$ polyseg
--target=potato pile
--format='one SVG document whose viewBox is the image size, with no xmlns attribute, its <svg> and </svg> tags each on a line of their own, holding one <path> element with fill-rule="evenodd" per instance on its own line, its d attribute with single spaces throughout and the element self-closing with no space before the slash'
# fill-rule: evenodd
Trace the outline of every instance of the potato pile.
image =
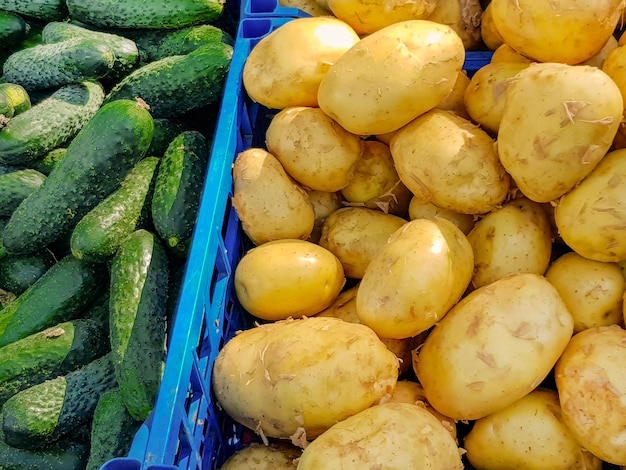
<svg viewBox="0 0 626 470">
<path fill-rule="evenodd" d="M 234 455 L 223 468 L 260 468 L 329 469 L 600 469 L 605 463 L 626 467 L 626 133 L 624 123 L 626 83 L 626 45 L 619 40 L 624 3 L 616 0 L 589 1 L 491 0 L 481 12 L 478 28 L 481 45 L 494 50 L 493 60 L 469 77 L 463 68 L 468 42 L 457 23 L 434 20 L 445 1 L 381 2 L 331 0 L 318 6 L 331 13 L 295 19 L 265 36 L 251 52 L 241 75 L 246 93 L 272 115 L 262 148 L 250 148 L 235 156 L 232 203 L 254 248 L 244 253 L 234 272 L 234 289 L 243 308 L 259 321 L 227 342 L 216 358 L 211 384 L 220 405 L 233 419 L 257 433 L 264 445 Z M 255 467 L 245 455 L 254 452 Z"/>
</svg>

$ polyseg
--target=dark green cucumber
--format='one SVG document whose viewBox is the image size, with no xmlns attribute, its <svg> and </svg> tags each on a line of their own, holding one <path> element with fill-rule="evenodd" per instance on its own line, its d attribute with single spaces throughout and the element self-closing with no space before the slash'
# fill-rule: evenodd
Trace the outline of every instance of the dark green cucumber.
<svg viewBox="0 0 626 470">
<path fill-rule="evenodd" d="M 70 255 L 57 262 L 30 287 L 0 311 L 0 347 L 4 346 L 49 327 L 78 317 L 86 306 L 95 300 L 106 284 L 107 277 L 107 269 L 105 265 L 89 263 L 77 259 Z"/>
<path fill-rule="evenodd" d="M 110 289 L 106 288 L 96 299 L 96 300 L 85 309 L 80 316 L 82 318 L 94 321 L 105 331 L 108 338 L 109 326 L 109 305 L 110 297 L 109 293 Z"/>
<path fill-rule="evenodd" d="M 108 391 L 103 394 L 97 404 L 92 422 L 89 459 L 85 470 L 99 470 L 103 464 L 113 458 L 127 456 L 132 440 L 142 421 L 135 420 L 129 413 L 122 399 L 120 391 L 116 388 Z"/>
<path fill-rule="evenodd" d="M 13 105 L 9 97 L 1 93 L 0 94 L 0 129 L 6 126 L 12 117 L 14 116 L 15 112 Z"/>
<path fill-rule="evenodd" d="M 139 53 L 138 48 L 134 41 L 122 36 L 105 32 L 95 31 L 67 22 L 49 22 L 44 27 L 42 33 L 43 42 L 47 44 L 56 43 L 75 38 L 86 39 L 94 39 L 108 45 L 113 52 L 114 56 L 114 63 L 112 67 L 111 76 L 120 77 L 128 73 L 135 65 L 139 59 Z"/>
<path fill-rule="evenodd" d="M 111 353 L 107 353 L 76 370 L 69 373 L 22 390 L 7 400 L 2 408 L 2 427 L 6 443 L 15 447 L 28 449 L 41 448 L 68 434 L 72 430 L 92 419 L 98 401 L 104 392 L 117 387 Z"/>
<path fill-rule="evenodd" d="M 30 163 L 31 167 L 47 176 L 49 175 L 51 171 L 55 168 L 65 155 L 67 151 L 67 147 L 59 147 L 48 152 L 41 158 Z"/>
<path fill-rule="evenodd" d="M 21 85 L 14 83 L 0 83 L 0 92 L 8 97 L 14 109 L 14 115 L 17 115 L 31 108 L 31 101 L 27 91 Z"/>
<path fill-rule="evenodd" d="M 8 217 L 0 217 L 0 259 L 4 258 L 7 254 L 6 250 L 4 247 L 3 243 L 1 242 L 4 230 L 5 227 L 8 221 Z"/>
<path fill-rule="evenodd" d="M 12 12 L 25 16 L 47 21 L 56 21 L 65 19 L 68 15 L 67 3 L 63 0 L 0 0 L 0 10 Z"/>
<path fill-rule="evenodd" d="M 55 43 L 38 45 L 30 48 L 18 50 L 9 56 L 3 65 L 3 74 L 6 81 L 20 84 L 28 91 L 58 87 L 87 80 L 98 80 L 114 72 L 115 56 L 111 47 L 98 39 L 83 39 L 78 37 Z"/>
<path fill-rule="evenodd" d="M 116 189 L 129 172 L 144 155 L 150 144 L 154 130 L 153 120 L 148 110 L 139 102 L 128 100 L 120 100 L 103 105 L 71 141 L 64 157 L 42 185 L 18 206 L 11 216 L 5 228 L 3 243 L 9 253 L 27 253 L 36 251 L 70 234 L 80 219 Z"/>
<path fill-rule="evenodd" d="M 0 405 L 5 403 L 9 398 L 20 391 L 32 386 L 68 373 L 86 364 L 107 353 L 109 349 L 108 337 L 96 321 L 83 319 L 76 319 L 72 321 L 64 322 L 0 348 Z"/>
<path fill-rule="evenodd" d="M 19 46 L 18 45 L 26 36 L 28 25 L 24 19 L 18 14 L 0 9 L 0 45 L 4 48 L 12 50 Z"/>
<path fill-rule="evenodd" d="M 0 288 L 9 292 L 19 295 L 25 291 L 31 286 L 52 267 L 56 260 L 54 256 L 47 248 L 31 254 L 17 255 L 10 255 L 0 258 Z"/>
<path fill-rule="evenodd" d="M 120 81 L 111 91 L 107 99 L 109 101 L 139 97 L 149 105 L 153 118 L 176 117 L 188 111 L 205 106 L 217 101 L 221 96 L 224 83 L 229 68 L 233 50 L 232 46 L 221 42 L 204 45 L 188 54 L 167 57 L 147 64 L 136 69 Z"/>
<path fill-rule="evenodd" d="M 154 178 L 159 159 L 155 157 L 147 157 L 142 160 L 130 171 L 118 190 L 114 192 L 95 207 L 81 219 L 73 230 L 70 241 L 70 246 L 72 253 L 76 258 L 94 262 L 104 262 L 112 257 L 126 237 L 142 226 L 149 217 L 149 210 Z"/>
<path fill-rule="evenodd" d="M 223 2 L 218 0 L 152 0 L 148 1 L 140 0 L 66 0 L 71 18 L 89 24 L 102 28 L 155 29 L 175 29 L 198 24 L 210 23 L 218 18 L 223 12 Z"/>
<path fill-rule="evenodd" d="M 171 141 L 183 131 L 187 130 L 185 125 L 180 121 L 176 119 L 160 118 L 154 119 L 155 129 L 153 140 L 146 154 L 150 156 L 162 157 Z"/>
<path fill-rule="evenodd" d="M 13 165 L 25 165 L 44 156 L 48 152 L 62 145 L 75 136 L 78 132 L 91 118 L 102 105 L 104 98 L 104 91 L 101 85 L 96 82 L 85 81 L 79 84 L 68 85 L 60 88 L 49 96 L 13 118 L 0 132 L 0 162 Z"/>
<path fill-rule="evenodd" d="M 113 259 L 110 270 L 111 276 L 109 335 L 116 375 L 122 397 L 131 416 L 139 420 L 145 420 L 154 406 L 163 371 L 165 355 L 165 313 L 168 285 L 168 260 L 164 249 L 156 236 L 147 230 L 140 229 L 129 236 L 120 247 Z"/>
<path fill-rule="evenodd" d="M 0 469 L 5 470 L 83 470 L 88 460 L 89 449 L 89 445 L 83 442 L 66 439 L 61 439 L 44 448 L 31 450 L 13 447 L 0 440 Z"/>
<path fill-rule="evenodd" d="M 38 171 L 33 169 L 26 168 L 2 175 L 0 175 L 0 216 L 10 216 L 20 203 L 37 188 L 42 185 L 46 178 L 46 176 Z"/>
<path fill-rule="evenodd" d="M 168 247 L 173 248 L 188 242 L 191 238 L 197 217 L 210 151 L 209 144 L 204 136 L 199 131 L 191 130 L 182 133 L 172 140 L 162 158 L 158 167 L 151 207 L 153 224 L 158 234 L 164 241 Z"/>
</svg>

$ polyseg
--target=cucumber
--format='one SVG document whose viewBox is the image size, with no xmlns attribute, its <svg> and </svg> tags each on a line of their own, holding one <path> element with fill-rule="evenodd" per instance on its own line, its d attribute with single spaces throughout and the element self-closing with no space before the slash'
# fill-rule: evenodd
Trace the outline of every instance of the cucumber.
<svg viewBox="0 0 626 470">
<path fill-rule="evenodd" d="M 108 338 L 109 328 L 109 304 L 110 298 L 109 291 L 110 289 L 106 288 L 91 305 L 84 310 L 80 317 L 89 320 L 95 321 L 106 333 Z"/>
<path fill-rule="evenodd" d="M 18 50 L 9 56 L 3 65 L 4 80 L 22 85 L 28 91 L 42 89 L 54 88 L 90 79 L 95 80 L 103 78 L 112 73 L 115 65 L 115 57 L 114 52 L 108 44 L 96 39 L 83 39 L 78 37 L 55 43 L 38 45 L 30 48 Z"/>
<path fill-rule="evenodd" d="M 89 263 L 77 259 L 70 255 L 57 262 L 30 287 L 0 311 L 0 347 L 4 346 L 49 327 L 78 317 L 87 305 L 94 301 L 103 289 L 103 284 L 108 279 L 106 265 Z"/>
<path fill-rule="evenodd" d="M 8 445 L 4 441 L 0 440 L 0 469 L 5 470 L 23 470 L 27 469 L 48 470 L 83 470 L 88 460 L 89 445 L 83 442 L 65 439 L 62 439 L 42 449 L 29 450 L 16 448 Z"/>
<path fill-rule="evenodd" d="M 153 140 L 146 154 L 150 156 L 162 157 L 169 144 L 175 137 L 187 128 L 178 119 L 156 118 L 154 121 L 155 127 Z"/>
<path fill-rule="evenodd" d="M 15 113 L 14 107 L 9 97 L 1 93 L 0 94 L 0 129 L 6 126 Z"/>
<path fill-rule="evenodd" d="M 68 15 L 68 10 L 65 0 L 0 0 L 0 10 L 3 10 L 46 21 L 64 20 Z"/>
<path fill-rule="evenodd" d="M 50 379 L 69 373 L 107 353 L 109 349 L 108 338 L 96 321 L 81 319 L 61 323 L 0 348 L 0 405 L 5 403 L 9 398 L 22 390 Z"/>
<path fill-rule="evenodd" d="M 163 371 L 165 352 L 165 312 L 169 273 L 167 256 L 157 236 L 146 230 L 141 229 L 128 236 L 115 255 L 111 264 L 110 293 L 110 310 L 109 333 L 115 372 L 123 400 L 131 416 L 138 420 L 145 420 L 154 406 Z"/>
<path fill-rule="evenodd" d="M 91 118 L 102 105 L 104 98 L 104 91 L 101 85 L 96 82 L 86 81 L 78 84 L 68 85 L 60 88 L 27 110 L 11 119 L 9 123 L 0 131 L 0 162 L 12 165 L 25 165 L 44 156 L 48 152 L 62 145 L 75 136 L 78 132 Z"/>
<path fill-rule="evenodd" d="M 28 25 L 24 19 L 19 15 L 12 12 L 0 10 L 0 44 L 4 48 L 11 50 L 16 49 L 20 43 L 26 36 Z"/>
<path fill-rule="evenodd" d="M 15 447 L 27 449 L 41 448 L 68 434 L 72 430 L 91 420 L 98 401 L 103 393 L 117 386 L 110 352 L 69 373 L 22 390 L 7 400 L 2 408 L 2 428 L 6 443 Z"/>
<path fill-rule="evenodd" d="M 146 157 L 137 164 L 129 173 L 119 188 L 100 203 L 82 218 L 73 230 L 70 241 L 70 246 L 72 253 L 76 258 L 94 262 L 105 262 L 113 256 L 125 238 L 149 220 L 149 210 L 155 172 L 159 159 L 155 157 Z"/>
<path fill-rule="evenodd" d="M 65 155 L 67 151 L 67 147 L 58 147 L 48 152 L 41 158 L 30 163 L 30 166 L 34 169 L 47 176 L 49 175 L 51 171 L 55 168 Z"/>
<path fill-rule="evenodd" d="M 0 288 L 14 294 L 19 295 L 25 291 L 50 269 L 56 260 L 49 250 L 45 249 L 31 254 L 19 255 L 8 255 L 0 259 Z"/>
<path fill-rule="evenodd" d="M 2 175 L 0 175 L 0 216 L 10 216 L 20 203 L 37 188 L 42 185 L 46 178 L 45 175 L 36 170 L 26 168 Z"/>
<path fill-rule="evenodd" d="M 7 222 L 8 222 L 8 218 L 6 217 L 0 217 L 0 240 L 2 240 L 3 233 Z M 0 259 L 4 258 L 7 254 L 6 250 L 4 247 L 3 243 L 0 242 Z"/>
<path fill-rule="evenodd" d="M 220 98 L 232 56 L 233 50 L 232 46 L 221 42 L 204 45 L 188 54 L 167 57 L 147 64 L 136 69 L 114 86 L 105 101 L 140 98 L 148 104 L 153 117 L 157 118 L 178 116 L 188 111 L 214 103 Z"/>
<path fill-rule="evenodd" d="M 104 393 L 99 400 L 95 410 L 91 430 L 91 443 L 88 462 L 85 470 L 99 470 L 103 464 L 113 458 L 127 456 L 134 436 L 142 422 L 136 420 L 129 414 L 123 401 L 119 389 L 115 388 Z"/>
<path fill-rule="evenodd" d="M 198 131 L 192 130 L 181 133 L 171 141 L 158 167 L 151 207 L 152 218 L 155 229 L 168 247 L 173 248 L 190 241 L 197 217 L 210 151 L 209 145 L 205 137 Z"/>
<path fill-rule="evenodd" d="M 14 115 L 17 115 L 31 108 L 31 102 L 27 91 L 21 85 L 14 83 L 8 83 L 0 83 L 0 92 L 8 97 L 14 109 Z"/>
<path fill-rule="evenodd" d="M 223 10 L 223 1 L 217 0 L 152 0 L 148 1 L 140 0 L 66 0 L 71 18 L 100 28 L 157 29 L 177 29 L 188 26 L 209 23 L 219 18 Z"/>
<path fill-rule="evenodd" d="M 152 116 L 141 103 L 129 100 L 118 100 L 101 107 L 72 140 L 64 157 L 42 185 L 18 206 L 11 216 L 4 230 L 3 245 L 9 253 L 28 253 L 38 250 L 70 234 L 80 219 L 116 189 L 128 173 L 145 154 L 152 139 L 154 128 Z"/>
</svg>

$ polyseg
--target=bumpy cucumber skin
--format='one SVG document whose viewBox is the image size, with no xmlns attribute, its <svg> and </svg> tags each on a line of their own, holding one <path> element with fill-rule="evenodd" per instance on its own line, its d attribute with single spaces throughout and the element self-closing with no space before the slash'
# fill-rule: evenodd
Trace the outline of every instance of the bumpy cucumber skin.
<svg viewBox="0 0 626 470">
<path fill-rule="evenodd" d="M 28 25 L 21 16 L 15 13 L 4 10 L 0 10 L 0 43 L 4 49 L 13 49 L 18 46 L 19 42 L 25 38 Z"/>
<path fill-rule="evenodd" d="M 0 216 L 10 216 L 21 202 L 45 181 L 46 176 L 36 170 L 27 168 L 8 173 L 0 176 Z"/>
<path fill-rule="evenodd" d="M 72 140 L 64 157 L 42 185 L 20 204 L 11 216 L 5 228 L 3 243 L 9 253 L 27 253 L 39 250 L 71 233 L 80 219 L 116 189 L 128 173 L 145 154 L 151 142 L 154 130 L 154 122 L 149 112 L 137 102 L 129 100 L 119 100 L 102 106 Z"/>
<path fill-rule="evenodd" d="M 154 121 L 155 127 L 154 136 L 150 146 L 147 152 L 148 156 L 162 157 L 170 142 L 179 134 L 187 129 L 181 122 L 175 119 L 161 118 L 156 118 Z"/>
<path fill-rule="evenodd" d="M 159 159 L 155 157 L 146 157 L 135 166 L 121 183 L 121 187 L 110 195 L 82 218 L 73 230 L 70 241 L 71 252 L 76 258 L 94 262 L 105 262 L 113 256 L 125 238 L 141 226 L 145 220 L 146 208 L 151 197 L 154 177 Z"/>
<path fill-rule="evenodd" d="M 134 0 L 121 1 L 117 0 L 67 0 L 67 5 L 71 18 L 100 28 L 159 29 L 175 29 L 198 24 L 210 23 L 221 16 L 223 9 L 223 2 L 218 0 L 152 0 L 148 1 Z"/>
<path fill-rule="evenodd" d="M 65 0 L 0 0 L 0 10 L 12 12 L 22 15 L 31 17 L 46 21 L 56 21 L 65 19 L 69 15 Z"/>
<path fill-rule="evenodd" d="M 114 52 L 109 45 L 104 43 L 97 39 L 72 38 L 58 43 L 44 44 L 25 49 L 18 50 L 9 56 L 3 65 L 3 74 L 6 81 L 17 83 L 24 87 L 27 91 L 53 88 L 90 79 L 96 80 L 106 76 L 112 72 L 115 61 Z"/>
<path fill-rule="evenodd" d="M 85 470 L 99 470 L 104 463 L 115 457 L 122 457 L 127 455 L 133 438 L 141 423 L 130 415 L 122 399 L 120 391 L 116 388 L 105 392 L 101 397 L 94 412 L 91 433 L 89 459 Z"/>
<path fill-rule="evenodd" d="M 49 96 L 22 113 L 12 118 L 9 122 L 0 132 L 0 162 L 12 165 L 25 165 L 44 156 L 48 152 L 60 146 L 76 135 L 79 131 L 93 116 L 103 103 L 105 96 L 103 87 L 97 82 L 86 81 L 81 83 L 63 86 Z"/>
<path fill-rule="evenodd" d="M 67 148 L 65 147 L 58 147 L 48 152 L 41 158 L 33 162 L 31 162 L 29 166 L 43 174 L 47 176 L 49 175 L 51 171 L 55 168 L 65 155 Z"/>
<path fill-rule="evenodd" d="M 110 352 L 76 370 L 67 374 L 30 387 L 19 392 L 7 400 L 2 408 L 2 428 L 6 443 L 19 448 L 30 449 L 40 448 L 68 434 L 71 430 L 91 420 L 98 401 L 103 393 L 117 386 Z"/>
<path fill-rule="evenodd" d="M 68 322 L 64 322 L 0 348 L 0 405 L 18 392 L 32 386 L 72 371 L 107 353 L 109 348 L 108 338 L 98 323 L 94 320 L 77 319 Z"/>
<path fill-rule="evenodd" d="M 190 130 L 180 134 L 171 142 L 162 158 L 158 167 L 151 207 L 153 224 L 159 235 L 169 247 L 174 247 L 191 238 L 199 207 L 205 174 L 209 159 L 210 151 L 209 145 L 205 137 L 198 131 Z"/>
<path fill-rule="evenodd" d="M 15 110 L 13 105 L 9 97 L 5 95 L 0 93 L 0 130 L 4 127 L 15 114 Z"/>
<path fill-rule="evenodd" d="M 227 43 L 212 43 L 200 47 L 189 54 L 167 57 L 147 64 L 134 70 L 113 87 L 106 100 L 131 99 L 140 96 L 149 106 L 153 117 L 158 118 L 179 116 L 184 113 L 216 102 L 221 96 L 223 87 L 232 56 L 233 48 Z"/>
<path fill-rule="evenodd" d="M 45 448 L 33 450 L 21 449 L 13 447 L 0 440 L 0 468 L 3 470 L 22 470 L 26 469 L 51 470 L 83 470 L 88 459 L 89 448 L 88 444 L 76 440 L 62 439 Z"/>
<path fill-rule="evenodd" d="M 157 236 L 146 230 L 141 229 L 128 236 L 114 257 L 111 266 L 111 277 L 109 334 L 115 371 L 121 394 L 131 416 L 138 420 L 145 420 L 154 406 L 163 371 L 165 352 L 165 321 L 169 271 L 167 256 Z"/>
<path fill-rule="evenodd" d="M 48 271 L 56 261 L 52 253 L 45 249 L 31 254 L 19 255 L 8 255 L 0 259 L 0 288 L 16 295 L 20 295 L 36 282 L 44 274 Z"/>
<path fill-rule="evenodd" d="M 93 301 L 102 292 L 104 280 L 108 279 L 106 266 L 99 264 L 87 263 L 68 255 L 56 263 L 28 289 L 7 305 L 0 312 L 0 347 L 4 346 L 49 327 L 78 317 L 83 309 Z"/>
</svg>

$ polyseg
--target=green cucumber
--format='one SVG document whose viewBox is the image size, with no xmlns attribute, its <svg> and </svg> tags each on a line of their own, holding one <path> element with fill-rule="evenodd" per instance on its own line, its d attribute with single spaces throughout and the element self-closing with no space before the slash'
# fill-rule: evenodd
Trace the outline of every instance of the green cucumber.
<svg viewBox="0 0 626 470">
<path fill-rule="evenodd" d="M 0 217 L 0 240 L 2 240 L 3 233 L 7 222 L 8 222 L 8 218 L 6 217 Z M 1 259 L 8 255 L 5 248 L 4 247 L 3 243 L 0 242 L 0 259 Z"/>
<path fill-rule="evenodd" d="M 155 128 L 153 140 L 146 154 L 150 156 L 162 157 L 169 144 L 177 135 L 186 130 L 186 126 L 180 121 L 176 119 L 160 118 L 154 119 Z"/>
<path fill-rule="evenodd" d="M 106 333 L 108 338 L 109 326 L 109 300 L 110 302 L 109 288 L 105 289 L 91 305 L 84 310 L 80 317 L 97 322 Z"/>
<path fill-rule="evenodd" d="M 101 85 L 96 82 L 85 81 L 81 83 L 61 87 L 49 96 L 13 118 L 9 122 L 0 132 L 0 162 L 13 165 L 25 165 L 44 156 L 48 152 L 62 145 L 75 136 L 78 132 L 91 118 L 102 105 L 104 98 L 104 91 Z"/>
<path fill-rule="evenodd" d="M 51 171 L 55 168 L 65 155 L 67 151 L 67 147 L 58 147 L 48 152 L 41 158 L 30 163 L 31 167 L 36 170 L 47 176 L 49 175 Z"/>
<path fill-rule="evenodd" d="M 6 443 L 15 447 L 27 449 L 41 448 L 68 434 L 74 429 L 90 421 L 99 400 L 103 393 L 117 387 L 112 360 L 111 353 L 107 353 L 76 370 L 22 390 L 7 400 L 2 408 L 2 427 Z"/>
<path fill-rule="evenodd" d="M 33 169 L 26 168 L 2 175 L 0 175 L 0 216 L 10 216 L 20 203 L 37 188 L 42 185 L 46 178 L 46 176 L 38 171 Z"/>
<path fill-rule="evenodd" d="M 17 115 L 31 108 L 31 102 L 28 93 L 20 84 L 4 82 L 6 83 L 0 83 L 0 92 L 8 97 L 14 109 L 14 115 Z"/>
<path fill-rule="evenodd" d="M 141 425 L 141 421 L 135 420 L 129 413 L 122 399 L 120 391 L 116 388 L 105 392 L 101 397 L 95 409 L 91 430 L 90 448 L 89 459 L 85 470 L 99 470 L 104 463 L 116 457 L 123 457 L 127 455 L 131 445 L 133 437 Z"/>
<path fill-rule="evenodd" d="M 2 47 L 12 50 L 17 48 L 19 44 L 26 36 L 28 25 L 24 19 L 18 14 L 0 9 L 0 43 Z"/>
<path fill-rule="evenodd" d="M 167 256 L 157 236 L 146 230 L 141 229 L 128 236 L 115 255 L 111 264 L 109 333 L 115 372 L 123 400 L 131 416 L 139 420 L 145 420 L 154 406 L 163 371 L 165 352 L 165 315 L 169 272 Z"/>
<path fill-rule="evenodd" d="M 126 237 L 142 226 L 149 217 L 149 209 L 154 177 L 159 159 L 155 157 L 146 157 L 135 166 L 121 183 L 121 187 L 96 206 L 79 221 L 72 233 L 70 241 L 70 246 L 72 253 L 76 258 L 94 262 L 104 262 L 112 257 Z"/>
<path fill-rule="evenodd" d="M 105 265 L 89 263 L 77 259 L 70 255 L 57 262 L 30 287 L 15 299 L 0 310 L 0 347 L 4 346 L 49 327 L 79 317 L 84 308 L 88 305 L 99 295 L 107 278 L 107 269 Z"/>
<path fill-rule="evenodd" d="M 56 21 L 65 19 L 68 15 L 68 10 L 65 0 L 0 0 L 0 10 L 3 10 L 46 21 Z"/>
<path fill-rule="evenodd" d="M 150 106 L 150 110 L 154 118 L 167 117 L 171 118 L 215 102 L 220 99 L 232 56 L 233 47 L 222 42 L 204 45 L 188 54 L 167 57 L 147 64 L 136 69 L 121 80 L 111 91 L 106 101 L 141 98 Z"/>
<path fill-rule="evenodd" d="M 168 247 L 173 248 L 190 240 L 196 222 L 210 151 L 209 144 L 206 139 L 200 132 L 192 130 L 181 133 L 171 141 L 158 167 L 151 207 L 153 224 L 158 234 L 164 241 Z"/>
<path fill-rule="evenodd" d="M 148 1 L 138 0 L 66 0 L 71 18 L 100 28 L 149 29 L 175 29 L 198 24 L 210 23 L 221 16 L 223 9 L 223 1 L 217 0 L 152 0 Z"/>
<path fill-rule="evenodd" d="M 31 450 L 13 447 L 0 440 L 0 469 L 5 470 L 23 470 L 27 469 L 32 470 L 83 470 L 88 460 L 89 449 L 89 445 L 83 442 L 66 439 L 62 439 L 44 448 Z"/>
<path fill-rule="evenodd" d="M 18 50 L 9 56 L 3 65 L 3 74 L 6 81 L 22 85 L 27 91 L 42 89 L 54 88 L 87 80 L 97 80 L 107 76 L 114 70 L 115 60 L 114 52 L 108 44 L 96 39 L 85 39 L 77 37 L 56 43 L 38 45 L 30 48 Z"/>
<path fill-rule="evenodd" d="M 63 159 L 49 175 L 44 183 L 18 206 L 11 216 L 4 230 L 3 245 L 9 253 L 28 253 L 41 249 L 65 236 L 69 237 L 72 231 L 81 218 L 119 187 L 120 183 L 146 152 L 151 142 L 154 130 L 153 120 L 148 110 L 139 102 L 128 100 L 120 100 L 103 105 L 72 140 Z"/>
<path fill-rule="evenodd" d="M 13 294 L 20 295 L 25 291 L 50 269 L 56 260 L 53 254 L 49 250 L 45 249 L 31 254 L 17 255 L 8 255 L 0 258 L 0 288 Z"/>
<path fill-rule="evenodd" d="M 7 125 L 11 118 L 14 116 L 15 112 L 14 107 L 9 97 L 1 93 L 0 94 L 0 130 Z"/>
<path fill-rule="evenodd" d="M 61 323 L 0 348 L 0 405 L 4 404 L 9 398 L 22 390 L 45 381 L 70 372 L 107 353 L 109 348 L 108 338 L 98 323 L 92 320 L 76 319 L 75 320 Z"/>
</svg>

